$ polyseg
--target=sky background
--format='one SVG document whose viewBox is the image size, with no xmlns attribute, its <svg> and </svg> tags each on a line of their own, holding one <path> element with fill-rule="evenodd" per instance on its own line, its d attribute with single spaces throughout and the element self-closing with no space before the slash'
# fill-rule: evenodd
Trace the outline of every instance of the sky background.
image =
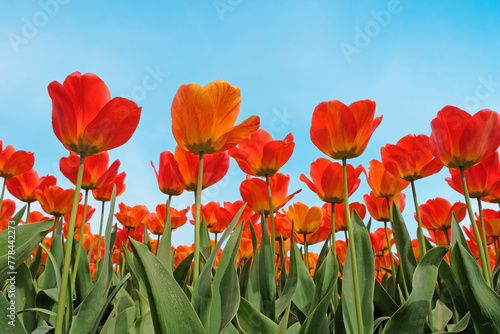
<svg viewBox="0 0 500 334">
<path fill-rule="evenodd" d="M 0 140 L 18 149 L 35 152 L 35 168 L 40 175 L 55 175 L 63 188 L 73 187 L 59 171 L 59 159 L 69 154 L 53 133 L 51 122 L 51 101 L 47 92 L 48 83 L 55 80 L 62 83 L 68 74 L 76 72 L 97 74 L 108 86 L 112 95 L 130 98 L 143 107 L 139 127 L 129 142 L 110 152 L 111 160 L 121 159 L 120 171 L 126 171 L 126 192 L 116 200 L 129 205 L 145 204 L 151 212 L 167 198 L 160 192 L 150 162 L 158 163 L 160 153 L 165 150 L 174 151 L 176 143 L 172 136 L 170 106 L 180 84 L 195 82 L 203 85 L 222 78 L 241 89 L 241 108 L 238 123 L 252 115 L 261 116 L 261 126 L 276 139 L 283 139 L 289 132 L 295 136 L 295 153 L 281 171 L 291 175 L 289 193 L 303 189 L 293 200 L 319 206 L 323 204 L 299 179 L 301 172 L 309 176 L 311 162 L 324 155 L 311 142 L 309 132 L 313 110 L 320 102 L 337 99 L 347 104 L 364 99 L 371 99 L 377 102 L 376 116 L 383 115 L 383 121 L 374 133 L 364 154 L 349 163 L 368 167 L 371 159 L 380 159 L 380 147 L 394 143 L 407 134 L 431 134 L 430 122 L 445 105 L 454 105 L 473 113 L 481 109 L 500 110 L 500 3 L 496 1 L 313 1 L 260 1 L 238 0 L 202 1 L 114 1 L 42 0 L 38 1 L 1 1 L 0 6 L 0 94 L 2 102 L 0 128 Z M 232 159 L 229 173 L 221 182 L 204 191 L 203 204 L 213 200 L 221 203 L 240 199 L 239 186 L 245 175 Z M 439 195 L 453 202 L 464 199 L 443 181 L 449 174 L 448 169 L 415 183 L 420 204 Z M 192 244 L 193 228 L 189 223 L 173 233 L 173 245 Z M 416 225 L 411 193 L 408 187 L 404 216 L 411 235 L 415 236 Z M 173 200 L 172 206 L 181 210 L 194 202 L 194 193 L 186 192 Z M 350 201 L 360 201 L 369 188 L 363 173 L 361 185 Z M 99 208 L 91 220 L 93 233 L 98 233 Z M 90 198 L 90 205 L 100 208 L 100 204 Z M 383 225 L 374 221 L 372 230 Z"/>
</svg>

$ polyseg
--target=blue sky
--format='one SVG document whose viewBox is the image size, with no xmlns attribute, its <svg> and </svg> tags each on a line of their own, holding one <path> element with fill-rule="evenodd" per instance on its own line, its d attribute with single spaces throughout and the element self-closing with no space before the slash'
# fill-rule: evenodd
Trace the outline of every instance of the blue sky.
<svg viewBox="0 0 500 334">
<path fill-rule="evenodd" d="M 295 137 L 296 151 L 281 171 L 291 175 L 290 192 L 303 189 L 294 199 L 310 205 L 323 205 L 299 178 L 300 173 L 308 175 L 310 163 L 324 155 L 310 142 L 309 131 L 313 109 L 321 102 L 336 99 L 348 104 L 361 99 L 371 99 L 377 102 L 376 115 L 383 115 L 383 121 L 375 132 L 365 153 L 350 163 L 367 167 L 371 159 L 380 159 L 380 147 L 398 140 L 408 134 L 430 134 L 430 122 L 444 105 L 459 106 L 472 113 L 484 108 L 500 110 L 500 70 L 497 63 L 500 50 L 500 3 L 493 1 L 373 1 L 254 1 L 244 0 L 147 2 L 51 0 L 0 3 L 0 87 L 3 105 L 1 110 L 0 139 L 16 148 L 35 152 L 35 168 L 40 175 L 55 174 L 61 187 L 71 186 L 58 169 L 59 159 L 68 153 L 54 135 L 51 124 L 51 103 L 46 87 L 53 79 L 61 82 L 73 71 L 96 73 L 108 85 L 112 96 L 124 96 L 134 100 L 143 107 L 141 121 L 132 139 L 122 147 L 110 151 L 111 159 L 121 159 L 121 171 L 126 171 L 126 192 L 117 199 L 129 205 L 146 204 L 151 211 L 167 199 L 158 189 L 150 160 L 157 164 L 162 151 L 175 149 L 176 144 L 171 133 L 170 107 L 177 88 L 184 83 L 196 82 L 202 85 L 221 78 L 241 89 L 242 99 L 239 122 L 253 114 L 261 116 L 261 125 L 277 139 L 283 139 L 290 131 Z M 244 176 L 232 159 L 229 173 L 221 183 L 206 191 L 202 202 L 240 200 L 239 185 Z M 463 199 L 443 181 L 449 172 L 442 172 L 416 183 L 420 203 L 439 196 L 454 202 Z M 173 244 L 192 244 L 193 228 L 189 224 L 174 233 Z M 407 188 L 407 206 L 404 215 L 411 234 L 415 236 L 412 196 Z M 185 193 L 173 201 L 173 207 L 182 208 L 193 203 L 193 193 Z M 362 175 L 362 184 L 350 201 L 362 201 L 362 195 L 370 191 Z M 92 220 L 93 232 L 97 233 L 98 213 Z"/>
</svg>

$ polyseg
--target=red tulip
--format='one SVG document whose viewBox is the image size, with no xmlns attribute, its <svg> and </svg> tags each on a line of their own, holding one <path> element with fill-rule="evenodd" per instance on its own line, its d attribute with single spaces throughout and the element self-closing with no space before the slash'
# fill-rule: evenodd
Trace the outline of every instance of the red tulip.
<svg viewBox="0 0 500 334">
<path fill-rule="evenodd" d="M 293 152 L 294 146 L 292 134 L 287 135 L 284 140 L 273 140 L 270 134 L 263 129 L 259 129 L 245 139 L 236 147 L 229 150 L 229 155 L 235 159 L 243 172 L 255 176 L 273 176 L 289 159 Z"/>
<path fill-rule="evenodd" d="M 364 100 L 355 102 L 348 106 L 337 100 L 320 103 L 314 110 L 310 132 L 312 142 L 324 153 L 334 159 L 353 158 L 360 156 L 364 151 L 372 134 L 382 120 L 382 116 L 374 118 L 375 108 L 375 102 L 370 100 Z"/>
<path fill-rule="evenodd" d="M 116 186 L 116 197 L 120 196 L 125 191 L 125 187 L 124 180 L 126 176 L 126 172 L 122 172 L 115 177 L 114 181 L 97 189 L 92 189 L 92 193 L 95 199 L 98 201 L 106 202 L 111 201 L 112 193 L 115 184 Z"/>
<path fill-rule="evenodd" d="M 83 222 L 83 212 L 85 205 L 83 204 L 79 204 L 77 210 L 75 226 L 80 228 Z M 92 216 L 95 211 L 95 208 L 93 208 L 89 205 L 87 205 L 85 220 L 85 223 L 88 223 Z M 65 224 L 69 227 L 70 215 L 69 213 L 68 215 L 64 216 L 64 220 Z"/>
<path fill-rule="evenodd" d="M 108 151 L 85 158 L 83 176 L 81 186 L 82 189 L 97 189 L 111 183 L 116 179 L 120 162 L 119 160 L 115 160 L 108 169 L 109 159 L 109 155 Z M 64 176 L 74 184 L 76 184 L 80 158 L 75 153 L 70 153 L 69 157 L 64 157 L 60 159 L 60 169 Z"/>
<path fill-rule="evenodd" d="M 75 191 L 74 189 L 69 189 L 65 190 L 58 186 L 54 185 L 45 188 L 44 190 L 38 189 L 35 192 L 36 199 L 38 200 L 43 210 L 48 214 L 56 216 L 65 216 L 71 213 L 72 208 L 72 204 Z M 80 201 L 82 197 L 80 193 Z"/>
<path fill-rule="evenodd" d="M 443 166 L 441 160 L 435 158 L 430 149 L 429 138 L 425 135 L 412 135 L 410 134 L 399 140 L 396 145 L 387 145 L 381 148 L 381 155 L 384 167 L 389 172 L 395 176 L 407 181 L 415 180 L 432 175 L 440 171 Z"/>
<path fill-rule="evenodd" d="M 340 204 L 335 204 L 335 232 L 343 231 L 347 231 L 347 220 L 345 212 L 345 205 L 338 203 Z M 366 212 L 366 207 L 361 203 L 357 202 L 349 203 L 349 209 L 351 217 L 355 210 L 360 217 L 360 218 L 364 219 Z M 323 205 L 324 215 L 324 219 L 325 223 L 330 225 L 330 233 L 331 231 L 331 206 L 328 202 Z"/>
<path fill-rule="evenodd" d="M 370 166 L 368 174 L 366 174 L 368 183 L 374 194 L 378 197 L 391 197 L 395 195 L 400 192 L 408 186 L 409 182 L 401 179 L 393 175 L 387 171 L 382 163 L 376 160 L 370 161 Z"/>
<path fill-rule="evenodd" d="M 100 78 L 91 73 L 83 74 L 76 72 L 67 77 L 62 85 L 56 81 L 49 83 L 48 90 L 53 104 L 52 122 L 54 133 L 67 149 L 77 154 L 83 154 L 89 156 L 121 146 L 128 141 L 136 129 L 139 122 L 141 110 L 133 101 L 118 97 L 111 99 L 108 88 Z"/>
<path fill-rule="evenodd" d="M 152 161 L 151 162 L 155 172 L 159 186 L 161 192 L 168 195 L 179 196 L 184 190 L 184 186 L 182 176 L 179 170 L 179 166 L 173 154 L 169 151 L 165 151 L 160 154 L 160 159 L 158 167 L 158 172 Z"/>
<path fill-rule="evenodd" d="M 492 238 L 499 238 L 500 236 L 500 211 L 498 211 L 490 209 L 484 209 L 483 212 L 483 216 L 485 228 L 485 233 L 487 237 Z"/>
<path fill-rule="evenodd" d="M 130 228 L 136 228 L 142 226 L 145 222 L 147 217 L 146 217 L 149 212 L 145 205 L 137 205 L 132 207 L 125 205 L 122 201 L 119 205 L 120 212 L 116 213 L 115 212 L 115 216 L 120 223 L 125 227 Z"/>
<path fill-rule="evenodd" d="M 33 168 L 34 162 L 34 155 L 32 152 L 20 151 L 16 151 L 13 146 L 9 145 L 3 149 L 3 143 L 0 139 L 0 177 L 9 178 L 19 175 Z"/>
<path fill-rule="evenodd" d="M 240 222 L 243 221 L 244 223 L 244 230 L 248 229 L 250 221 L 255 225 L 260 218 L 260 214 L 254 212 L 248 205 L 244 208 L 240 218 Z M 245 202 L 242 200 L 238 200 L 234 202 L 224 202 L 224 208 L 230 212 L 233 218 L 237 213 Z"/>
<path fill-rule="evenodd" d="M 385 228 L 381 227 L 374 231 L 376 232 L 370 232 L 370 240 L 374 249 L 375 256 L 384 256 L 385 253 L 388 253 L 388 249 L 389 249 L 385 232 Z M 388 228 L 387 230 L 388 230 L 389 237 L 391 244 L 391 248 L 394 243 L 394 239 L 390 237 L 392 237 L 392 230 Z"/>
<path fill-rule="evenodd" d="M 370 215 L 374 220 L 379 221 L 388 222 L 391 220 L 389 211 L 387 206 L 387 202 L 385 198 L 379 197 L 375 195 L 372 190 L 369 195 L 365 194 L 363 198 Z M 405 204 L 405 197 L 406 197 L 404 193 L 399 193 L 389 198 L 390 206 L 393 207 L 393 201 L 396 201 L 396 204 L 401 212 L 404 210 Z"/>
<path fill-rule="evenodd" d="M 444 165 L 450 168 L 457 169 L 461 167 L 467 169 L 477 164 L 493 152 L 496 151 L 500 144 L 500 117 L 496 112 L 485 109 L 478 112 L 472 116 L 466 112 L 458 108 L 451 106 L 447 106 L 438 112 L 437 117 L 431 121 L 432 132 L 430 139 L 430 147 L 434 155 L 442 161 Z"/>
<path fill-rule="evenodd" d="M 156 212 L 148 214 L 148 227 L 153 234 L 162 234 L 166 223 L 166 204 L 160 204 L 156 206 Z M 187 208 L 179 211 L 170 206 L 171 231 L 183 226 L 187 222 L 187 218 L 186 214 L 189 210 L 189 205 Z M 152 223 L 150 219 L 154 220 Z"/>
<path fill-rule="evenodd" d="M 458 222 L 461 222 L 465 218 L 466 212 L 466 204 L 459 202 L 457 202 L 452 206 L 450 202 L 445 199 L 437 197 L 437 198 L 428 200 L 426 203 L 419 206 L 423 227 L 429 230 L 439 230 L 443 231 L 451 228 L 452 214 L 454 213 Z"/>
<path fill-rule="evenodd" d="M 0 211 L 0 231 L 3 231 L 7 226 L 11 220 L 16 208 L 15 202 L 14 201 L 9 199 L 5 199 L 4 201 L 3 199 L 2 205 Z"/>
<path fill-rule="evenodd" d="M 311 181 L 303 174 L 300 175 L 300 180 L 306 183 L 309 188 L 318 195 L 321 200 L 328 203 L 344 203 L 343 174 L 343 168 L 341 164 L 322 158 L 320 158 L 311 164 Z M 361 181 L 358 177 L 364 169 L 360 164 L 356 169 L 351 165 L 347 163 L 347 177 L 348 195 L 351 196 L 358 187 Z"/>
<path fill-rule="evenodd" d="M 35 192 L 37 189 L 42 190 L 49 186 L 52 186 L 56 184 L 56 178 L 53 176 L 49 176 L 39 177 L 37 172 L 33 169 L 30 170 L 13 178 L 7 179 L 6 183 L 8 191 L 15 197 L 20 200 L 28 203 L 35 202 L 36 200 Z"/>
</svg>

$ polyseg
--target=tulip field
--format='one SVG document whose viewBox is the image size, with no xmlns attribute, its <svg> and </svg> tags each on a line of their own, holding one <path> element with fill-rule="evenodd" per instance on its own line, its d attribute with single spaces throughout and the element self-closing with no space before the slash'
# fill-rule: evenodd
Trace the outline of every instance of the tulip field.
<svg viewBox="0 0 500 334">
<path fill-rule="evenodd" d="M 444 106 L 431 121 L 431 136 L 410 134 L 393 143 L 380 148 L 380 160 L 373 160 L 366 166 L 350 164 L 351 159 L 361 156 L 384 116 L 377 116 L 375 100 L 360 100 L 347 105 L 337 100 L 320 102 L 310 115 L 310 140 L 318 148 L 317 159 L 300 176 L 279 173 L 293 153 L 296 144 L 292 133 L 277 139 L 261 128 L 258 115 L 238 122 L 241 100 L 240 89 L 223 80 L 214 81 L 203 86 L 193 83 L 180 85 L 171 104 L 172 132 L 177 144 L 174 152 L 165 151 L 151 164 L 165 201 L 150 211 L 145 205 L 130 206 L 118 200 L 125 190 L 126 172 L 120 171 L 120 160 L 111 162 L 108 151 L 123 145 L 132 137 L 141 119 L 141 107 L 127 98 L 111 97 L 108 87 L 96 74 L 74 72 L 61 83 L 54 81 L 47 86 L 52 103 L 52 125 L 54 134 L 69 153 L 58 158 L 60 171 L 75 187 L 62 189 L 54 176 L 39 176 L 34 169 L 35 153 L 14 148 L 5 137 L 0 142 L 0 176 L 2 180 L 0 207 L 0 333 L 270 333 L 334 333 L 338 334 L 379 333 L 500 333 L 500 211 L 482 207 L 485 202 L 500 206 L 500 114 L 487 108 L 472 115 L 455 106 Z M 202 191 L 220 181 L 228 171 L 231 159 L 247 177 L 239 186 L 241 199 L 234 202 L 202 202 Z M 418 180 L 435 175 L 444 168 L 449 168 L 448 186 L 463 195 L 463 201 L 452 203 L 439 195 L 421 204 L 418 200 Z M 287 190 L 291 178 L 299 179 L 325 204 L 321 207 L 294 201 L 297 192 Z M 172 231 L 188 223 L 190 215 L 195 244 L 173 247 Z M 419 227 L 414 240 L 400 212 L 412 212 Z M 372 190 L 363 196 L 363 203 L 349 201 L 364 178 Z M 186 191 L 194 193 L 192 206 L 178 208 L 175 198 Z M 91 230 L 89 218 L 100 219 L 100 230 Z M 309 252 L 310 245 L 322 245 L 320 253 Z M 374 228 L 372 222 L 382 222 L 384 227 Z M 26 204 L 17 208 L 13 198 Z M 32 210 L 36 201 L 43 211 Z M 99 206 L 89 205 L 91 195 Z"/>
</svg>

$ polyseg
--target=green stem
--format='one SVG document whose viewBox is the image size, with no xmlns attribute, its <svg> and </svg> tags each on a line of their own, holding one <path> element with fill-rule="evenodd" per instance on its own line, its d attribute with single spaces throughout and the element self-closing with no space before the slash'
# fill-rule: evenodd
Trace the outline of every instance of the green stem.
<svg viewBox="0 0 500 334">
<path fill-rule="evenodd" d="M 270 225 L 271 232 L 272 254 L 275 254 L 275 235 L 274 214 L 273 209 L 272 194 L 270 184 L 270 179 L 268 174 L 266 174 L 266 180 L 268 196 L 269 206 L 270 210 L 269 211 L 270 221 L 271 227 Z"/>
<path fill-rule="evenodd" d="M 307 238 L 307 234 L 305 233 L 303 233 L 304 245 L 304 262 L 309 272 L 308 252 L 308 247 Z"/>
<path fill-rule="evenodd" d="M 82 249 L 84 249 L 83 244 L 83 239 L 85 227 L 86 218 L 88 202 L 88 197 L 89 189 L 85 189 L 84 204 L 82 218 L 81 227 L 80 225 L 79 245 L 76 256 L 75 260 L 74 269 L 71 277 L 72 287 L 75 287 L 76 277 Z"/>
<path fill-rule="evenodd" d="M 105 208 L 105 201 L 102 201 L 101 217 L 100 221 L 100 225 L 98 238 L 97 251 L 96 263 L 95 276 L 94 274 L 95 279 L 97 279 L 99 271 L 100 257 L 101 251 L 100 253 L 101 247 L 101 242 L 103 225 Z"/>
<path fill-rule="evenodd" d="M 4 176 L 4 180 L 1 193 L 0 200 L 0 210 L 1 212 L 4 197 L 6 186 L 6 180 L 7 180 Z"/>
<path fill-rule="evenodd" d="M 63 270 L 59 295 L 55 330 L 55 334 L 60 334 L 67 331 L 63 327 L 63 323 L 66 311 L 66 297 L 67 295 L 69 274 L 74 235 L 75 223 L 77 214 L 78 204 L 80 197 L 80 193 L 84 167 L 85 155 L 83 152 L 80 157 L 79 167 L 77 177 L 70 219 L 68 230 L 68 235 L 65 252 Z"/>
<path fill-rule="evenodd" d="M 158 248 L 160 243 L 160 237 L 163 235 L 159 234 L 157 236 L 157 245 L 155 250 L 155 254 L 156 256 L 158 252 Z"/>
<path fill-rule="evenodd" d="M 30 223 L 29 222 L 29 220 L 30 210 L 31 202 L 27 202 L 27 207 L 26 220 L 26 224 Z"/>
<path fill-rule="evenodd" d="M 491 273 L 491 267 L 489 259 L 489 252 L 486 234 L 484 220 L 482 206 L 481 198 L 477 198 L 478 204 L 478 208 L 480 220 L 480 224 L 482 239 L 482 243 L 484 248 L 485 254 L 486 259 L 488 260 L 485 264 L 487 267 L 489 273 Z"/>
<path fill-rule="evenodd" d="M 357 260 L 356 254 L 354 232 L 351 220 L 349 204 L 348 197 L 347 170 L 347 166 L 346 157 L 342 158 L 343 170 L 343 178 L 344 198 L 346 218 L 347 228 L 348 228 L 349 240 L 348 246 L 351 253 L 351 260 L 354 290 L 357 323 L 358 327 L 357 334 L 363 334 L 364 332 L 362 312 L 360 292 L 358 275 L 357 264 L 356 260 Z"/>
<path fill-rule="evenodd" d="M 388 252 L 391 263 L 391 271 L 394 278 L 396 277 L 396 270 L 394 258 L 393 258 L 391 246 L 389 233 L 386 220 L 385 222 L 384 220 L 384 225 L 386 240 L 388 247 Z"/>
<path fill-rule="evenodd" d="M 336 231 L 335 230 L 335 203 L 331 202 L 331 224 L 332 228 L 331 237 L 331 241 L 332 249 L 335 261 L 338 261 L 337 257 L 336 246 L 336 240 L 335 235 Z M 333 295 L 334 301 L 334 309 L 336 309 L 339 303 L 339 299 L 338 292 L 334 291 Z M 338 277 L 338 271 L 336 274 Z"/>
<path fill-rule="evenodd" d="M 172 198 L 172 194 L 169 194 L 168 198 L 166 202 L 166 213 L 165 226 L 164 230 L 160 243 L 165 242 L 167 243 L 168 250 L 167 251 L 167 261 L 166 261 L 169 272 L 172 272 L 173 264 L 174 263 L 172 259 L 171 248 L 171 236 L 172 234 L 170 210 Z M 157 251 L 159 248 L 159 243 L 158 246 Z"/>
<path fill-rule="evenodd" d="M 447 228 L 444 230 L 446 241 L 447 241 L 447 245 L 450 245 L 451 244 L 449 235 L 448 231 L 450 230 Z"/>
<path fill-rule="evenodd" d="M 418 235 L 418 239 L 420 250 L 422 251 L 422 255 L 418 257 L 421 258 L 426 254 L 426 247 L 421 218 L 420 212 L 419 208 L 414 180 L 411 180 L 411 185 L 414 202 L 418 225 L 417 233 Z"/>
<path fill-rule="evenodd" d="M 193 276 L 193 287 L 198 277 L 200 268 L 200 235 L 201 213 L 201 197 L 203 178 L 203 169 L 204 153 L 200 151 L 199 156 L 199 167 L 197 184 L 197 188 L 195 192 L 195 241 L 194 259 Z"/>
<path fill-rule="evenodd" d="M 436 246 L 440 246 L 436 230 L 433 230 L 433 232 L 435 240 Z"/>
<path fill-rule="evenodd" d="M 499 237 L 494 237 L 494 241 L 495 253 L 497 256 L 498 258 L 498 254 L 499 248 L 498 246 L 499 242 Z"/>
<path fill-rule="evenodd" d="M 485 264 L 487 260 L 485 256 L 484 250 L 484 246 L 482 246 L 481 237 L 477 224 L 475 220 L 473 212 L 469 194 L 466 182 L 464 166 L 460 166 L 460 172 L 463 189 L 469 217 L 471 223 L 478 248 L 479 253 L 480 257 L 483 276 L 488 285 L 492 288 L 491 272 L 488 272 L 488 268 Z"/>
</svg>

